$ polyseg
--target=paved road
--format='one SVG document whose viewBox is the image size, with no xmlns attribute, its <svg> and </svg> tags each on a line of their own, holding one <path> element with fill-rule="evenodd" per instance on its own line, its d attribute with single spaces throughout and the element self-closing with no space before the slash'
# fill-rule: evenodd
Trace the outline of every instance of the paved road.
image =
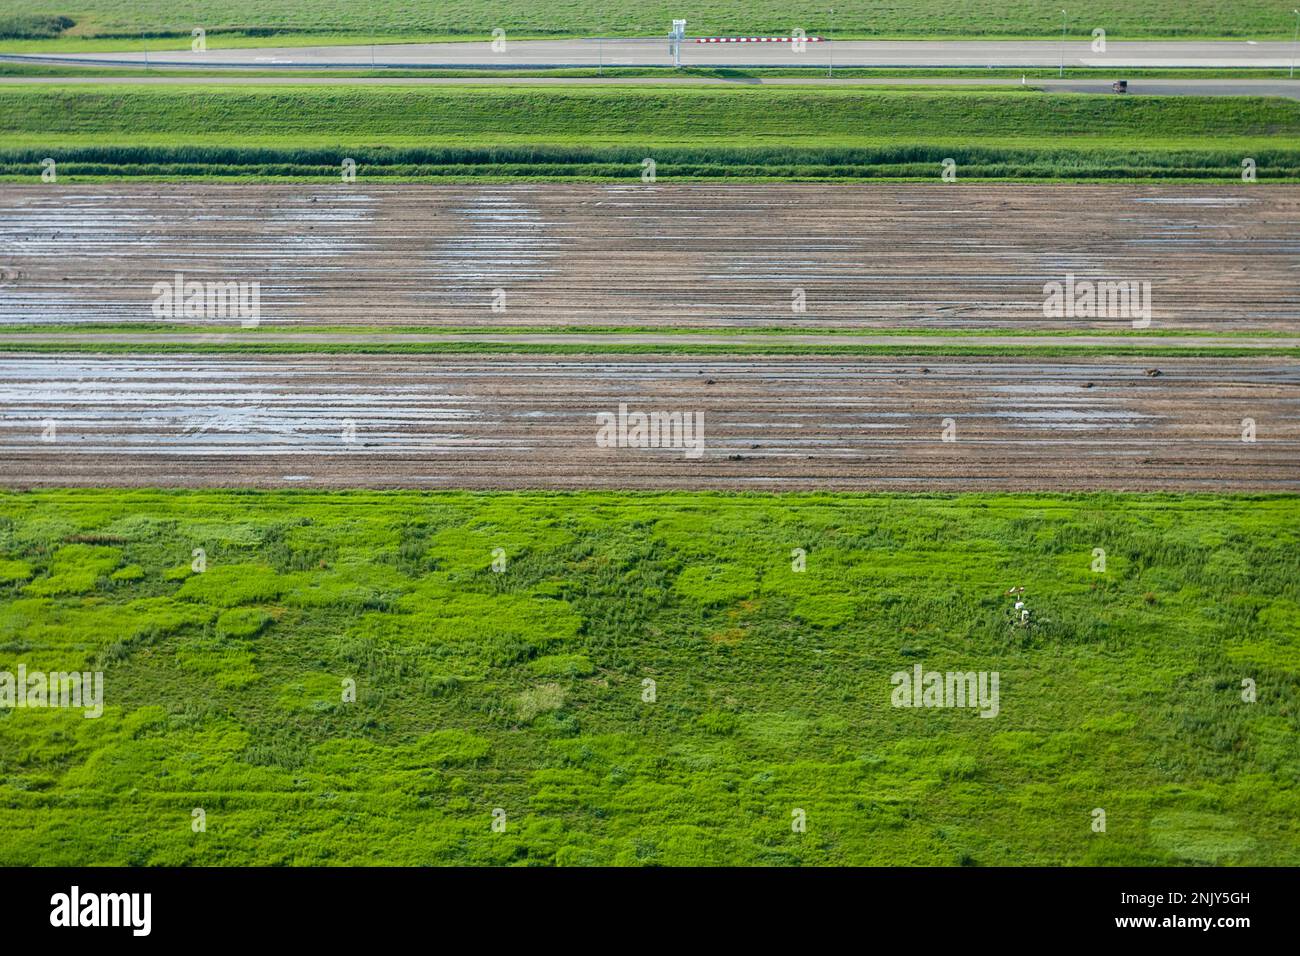
<svg viewBox="0 0 1300 956">
<path fill-rule="evenodd" d="M 1243 96 L 1272 96 L 1300 99 L 1300 81 L 1239 79 L 1198 80 L 1193 79 L 1129 79 L 1128 91 L 1130 95 Z M 1072 80 L 1061 81 L 1035 81 L 1030 85 L 1059 92 L 1096 93 L 1113 94 L 1108 82 Z"/>
<path fill-rule="evenodd" d="M 1050 67 L 1059 66 L 1132 68 L 1143 67 L 1289 67 L 1296 53 L 1293 44 L 1285 42 L 1218 41 L 1182 42 L 1119 41 L 1109 43 L 1105 53 L 1094 52 L 1090 41 L 837 41 L 809 44 L 799 53 L 789 43 L 683 43 L 683 65 L 717 67 L 810 66 L 834 63 L 841 66 L 906 67 Z M 4 59 L 43 62 L 67 62 L 137 66 L 166 66 L 268 68 L 364 68 L 371 67 L 488 68 L 593 66 L 665 66 L 673 63 L 666 39 L 508 41 L 504 52 L 495 52 L 489 42 L 240 48 L 143 52 L 126 47 L 120 52 L 45 54 L 38 56 L 6 55 Z"/>
<path fill-rule="evenodd" d="M 183 85 L 268 86 L 376 85 L 387 86 L 454 86 L 477 85 L 508 86 L 733 86 L 740 85 L 846 87 L 1018 87 L 1026 84 L 1020 79 L 1003 77 L 985 78 L 927 77 L 844 78 L 808 77 L 571 77 L 408 77 L 284 76 L 279 77 L 163 75 L 153 74 L 120 77 L 80 76 L 0 77 L 0 85 L 66 85 L 71 84 L 160 86 Z M 1129 94 L 1148 95 L 1244 96 L 1278 96 L 1300 100 L 1300 81 L 1245 79 L 1142 79 L 1129 81 Z M 1037 79 L 1026 85 L 1050 91 L 1113 94 L 1110 83 L 1102 81 Z"/>
</svg>

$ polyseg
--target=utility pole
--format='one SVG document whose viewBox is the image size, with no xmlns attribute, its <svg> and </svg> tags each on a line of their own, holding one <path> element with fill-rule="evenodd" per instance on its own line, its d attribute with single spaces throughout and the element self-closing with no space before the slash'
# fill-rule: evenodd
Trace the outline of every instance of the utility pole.
<svg viewBox="0 0 1300 956">
<path fill-rule="evenodd" d="M 831 35 L 834 29 L 834 11 L 832 7 L 830 10 L 830 26 L 827 37 L 828 51 L 829 58 L 828 63 L 828 78 L 833 77 L 833 41 Z"/>
<path fill-rule="evenodd" d="M 1300 45 L 1300 8 L 1293 9 L 1296 16 L 1296 27 L 1293 39 L 1293 51 L 1290 70 L 1290 78 L 1294 79 L 1295 68 L 1296 64 L 1296 51 L 1297 45 Z"/>
<path fill-rule="evenodd" d="M 1064 72 L 1064 50 L 1066 33 L 1067 13 L 1065 9 L 1062 9 L 1063 20 L 1062 23 L 1062 31 L 1060 49 L 1060 71 L 1059 75 L 1063 78 Z"/>
<path fill-rule="evenodd" d="M 598 76 L 603 75 L 603 37 L 598 37 Z"/>
</svg>

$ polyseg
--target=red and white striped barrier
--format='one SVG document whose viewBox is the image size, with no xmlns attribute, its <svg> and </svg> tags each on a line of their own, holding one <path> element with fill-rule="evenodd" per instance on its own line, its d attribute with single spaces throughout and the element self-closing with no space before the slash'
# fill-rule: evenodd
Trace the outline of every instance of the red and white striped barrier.
<svg viewBox="0 0 1300 956">
<path fill-rule="evenodd" d="M 820 42 L 824 38 L 813 36 L 799 38 L 782 36 L 780 37 L 712 37 L 695 39 L 695 43 L 769 43 L 792 42 L 799 40 L 805 40 L 809 42 Z"/>
</svg>

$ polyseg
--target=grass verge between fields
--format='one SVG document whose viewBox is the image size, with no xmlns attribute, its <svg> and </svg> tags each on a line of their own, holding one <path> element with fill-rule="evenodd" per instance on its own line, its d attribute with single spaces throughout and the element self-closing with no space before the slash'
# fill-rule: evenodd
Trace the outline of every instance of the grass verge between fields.
<svg viewBox="0 0 1300 956">
<path fill-rule="evenodd" d="M 182 334 L 210 334 L 265 335 L 334 333 L 351 335 L 378 334 L 408 335 L 449 334 L 488 335 L 651 335 L 697 336 L 701 335 L 766 336 L 828 335 L 849 337 L 893 337 L 910 336 L 975 338 L 1013 335 L 1025 339 L 1079 336 L 1134 339 L 1180 337 L 1201 337 L 1231 339 L 1260 339 L 1293 337 L 1293 333 L 1279 330 L 1200 330 L 1188 328 L 1148 331 L 1119 328 L 1045 329 L 995 328 L 906 328 L 795 326 L 601 326 L 567 325 L 558 326 L 484 325 L 459 326 L 362 324 L 318 325 L 263 322 L 250 328 L 226 329 L 211 324 L 150 322 L 130 323 L 113 322 L 107 323 L 0 324 L 0 343 L 9 334 L 111 334 L 116 333 L 157 335 Z"/>
<path fill-rule="evenodd" d="M 0 176 L 37 178 L 44 158 L 55 158 L 64 177 L 338 177 L 343 158 L 355 159 L 359 177 L 641 178 L 646 158 L 655 160 L 657 178 L 752 179 L 936 178 L 942 159 L 955 159 L 959 179 L 1240 179 L 1242 157 L 1255 159 L 1260 181 L 1300 180 L 1300 102 L 1278 98 L 1109 97 L 1031 91 L 908 91 L 771 87 L 306 87 L 181 87 L 16 85 L 0 87 Z"/>
<path fill-rule="evenodd" d="M 1231 358 L 1266 357 L 1300 358 L 1300 349 L 1287 347 L 1109 347 L 1105 345 L 839 345 L 802 345 L 775 343 L 770 345 L 697 343 L 667 344 L 599 343 L 585 344 L 462 342 L 386 343 L 353 343 L 307 342 L 299 343 L 213 342 L 209 343 L 9 342 L 0 337 L 0 352 L 23 354 L 331 354 L 493 354 L 574 355 L 660 354 L 671 355 L 844 355 L 913 356 L 1142 357 Z"/>
</svg>

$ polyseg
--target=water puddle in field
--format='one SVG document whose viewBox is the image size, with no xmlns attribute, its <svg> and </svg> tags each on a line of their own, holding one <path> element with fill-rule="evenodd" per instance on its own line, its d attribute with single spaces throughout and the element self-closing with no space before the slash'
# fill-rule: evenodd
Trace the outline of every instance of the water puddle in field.
<svg viewBox="0 0 1300 956">
<path fill-rule="evenodd" d="M 980 413 L 982 417 L 988 417 L 1032 429 L 1074 431 L 1113 429 L 1134 429 L 1157 417 L 1114 405 L 1045 402 L 1027 397 L 1018 401 L 1015 408 L 997 407 L 1001 404 L 996 400 L 983 400 L 977 403 L 991 410 Z M 1077 393 L 1077 386 L 1068 390 Z"/>
<path fill-rule="evenodd" d="M 450 293 L 454 299 L 462 299 L 466 294 L 486 299 L 494 287 L 506 288 L 511 283 L 542 278 L 559 271 L 552 261 L 564 254 L 554 231 L 561 224 L 547 218 L 538 207 L 528 202 L 529 191 L 504 188 L 496 190 L 471 189 L 465 204 L 453 209 L 461 223 L 461 233 L 440 240 L 431 255 L 431 269 L 441 290 L 422 295 L 441 298 Z"/>
<path fill-rule="evenodd" d="M 153 322 L 154 282 L 171 281 L 178 272 L 188 280 L 261 283 L 263 320 L 301 305 L 307 297 L 300 289 L 305 278 L 324 273 L 350 273 L 356 266 L 347 260 L 374 247 L 363 226 L 374 219 L 377 199 L 363 192 L 323 189 L 212 191 L 159 187 L 157 192 L 104 193 L 57 190 L 0 194 L 0 260 L 0 324 L 69 324 L 85 322 Z"/>
<path fill-rule="evenodd" d="M 980 415 L 1036 430 L 1081 431 L 1119 429 L 1135 429 L 1158 417 L 1124 407 L 1120 398 L 1103 396 L 1092 390 L 1085 391 L 1080 384 L 1067 383 L 1059 384 L 1034 383 L 991 385 L 988 391 L 1008 397 L 981 399 L 976 404 L 991 409 Z M 1099 377 L 1103 370 L 1094 367 L 1090 369 L 1073 369 L 1073 373 Z M 1005 407 L 1008 401 L 1016 403 L 1013 408 Z"/>
<path fill-rule="evenodd" d="M 1134 197 L 1133 201 L 1141 203 L 1209 207 L 1227 207 L 1240 206 L 1257 203 L 1258 200 L 1246 197 Z"/>
<path fill-rule="evenodd" d="M 1054 407 L 1035 409 L 1022 409 L 1014 411 L 996 411 L 984 413 L 984 417 L 1006 420 L 1013 424 L 1035 429 L 1072 431 L 1110 429 L 1134 429 L 1140 427 L 1141 420 L 1155 417 L 1129 412 Z"/>
<path fill-rule="evenodd" d="M 90 362 L 70 357 L 0 365 L 0 443 L 11 449 L 50 451 L 252 455 L 303 452 L 346 454 L 360 449 L 413 450 L 455 446 L 465 425 L 482 418 L 474 400 L 398 380 L 391 389 L 376 391 L 365 373 L 348 373 L 313 363 L 289 367 L 277 362 L 223 363 L 160 361 L 151 363 L 111 360 Z M 53 422 L 53 440 L 40 440 L 47 423 Z"/>
</svg>

